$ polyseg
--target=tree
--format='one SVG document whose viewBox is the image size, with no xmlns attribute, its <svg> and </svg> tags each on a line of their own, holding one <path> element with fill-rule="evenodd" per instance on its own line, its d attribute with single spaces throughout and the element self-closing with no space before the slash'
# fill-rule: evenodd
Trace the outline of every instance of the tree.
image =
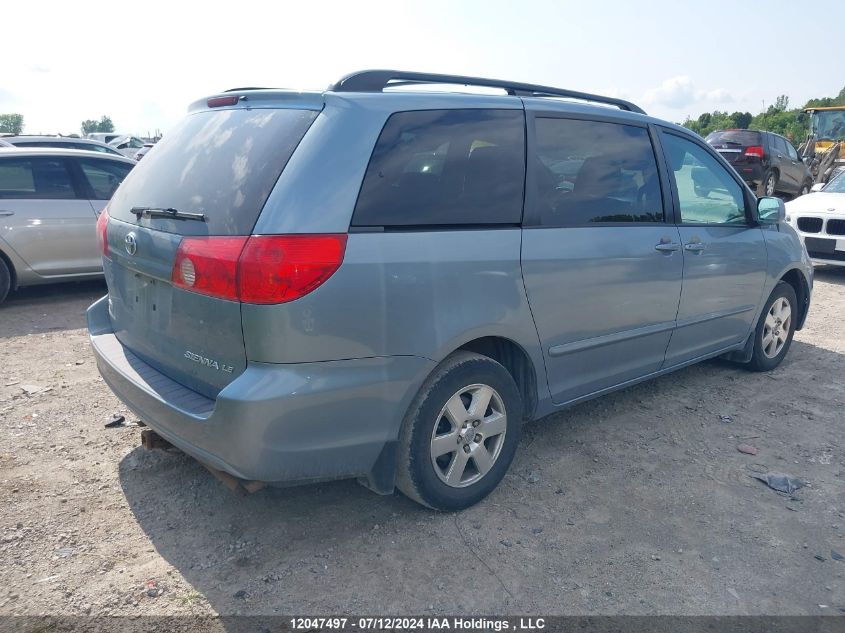
<svg viewBox="0 0 845 633">
<path fill-rule="evenodd" d="M 753 116 L 748 112 L 733 112 L 730 116 L 732 123 L 732 127 L 738 129 L 747 129 L 751 123 Z"/>
<path fill-rule="evenodd" d="M 24 127 L 24 119 L 23 115 L 16 113 L 11 113 L 7 114 L 0 114 L 0 133 L 22 134 Z"/>
<path fill-rule="evenodd" d="M 114 132 L 114 125 L 110 117 L 104 114 L 99 121 L 93 120 L 94 119 L 82 121 L 81 128 L 83 135 L 96 132 L 105 133 L 109 133 Z"/>
</svg>

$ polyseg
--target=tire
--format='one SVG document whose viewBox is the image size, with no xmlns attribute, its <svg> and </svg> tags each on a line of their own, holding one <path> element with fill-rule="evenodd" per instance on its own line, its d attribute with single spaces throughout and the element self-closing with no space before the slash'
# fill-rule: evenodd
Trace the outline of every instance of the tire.
<svg viewBox="0 0 845 633">
<path fill-rule="evenodd" d="M 789 350 L 793 339 L 798 312 L 798 306 L 795 292 L 791 285 L 781 281 L 776 286 L 766 303 L 760 317 L 754 333 L 754 345 L 752 357 L 747 366 L 751 371 L 769 371 L 774 369 L 782 362 Z M 789 312 L 788 322 L 783 316 L 784 302 L 786 302 Z M 786 328 L 781 327 L 787 322 Z"/>
<path fill-rule="evenodd" d="M 0 257 L 0 305 L 5 300 L 9 292 L 11 285 L 11 273 L 5 261 Z"/>
<path fill-rule="evenodd" d="M 411 405 L 405 418 L 400 436 L 400 453 L 397 471 L 397 487 L 409 498 L 432 509 L 443 511 L 458 511 L 474 505 L 488 495 L 500 482 L 512 462 L 521 434 L 523 402 L 516 384 L 507 370 L 496 361 L 478 354 L 460 351 L 446 358 L 426 380 Z M 488 403 L 483 414 L 473 409 L 486 399 Z"/>
<path fill-rule="evenodd" d="M 810 191 L 811 187 L 810 183 L 805 182 L 801 187 L 796 197 L 801 197 L 799 196 L 807 195 Z"/>
<path fill-rule="evenodd" d="M 777 173 L 773 170 L 767 172 L 762 180 L 760 187 L 760 195 L 769 197 L 774 196 L 777 189 L 778 179 Z"/>
</svg>

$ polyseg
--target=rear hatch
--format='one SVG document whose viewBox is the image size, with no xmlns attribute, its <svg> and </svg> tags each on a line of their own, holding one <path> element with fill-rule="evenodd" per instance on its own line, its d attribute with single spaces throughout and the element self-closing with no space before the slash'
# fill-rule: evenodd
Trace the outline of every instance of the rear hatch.
<svg viewBox="0 0 845 633">
<path fill-rule="evenodd" d="M 714 132 L 707 136 L 706 141 L 724 157 L 728 162 L 740 164 L 755 160 L 759 161 L 762 157 L 763 140 L 760 132 L 747 130 L 728 130 Z M 755 149 L 748 153 L 749 148 L 759 148 L 759 152 Z"/>
<path fill-rule="evenodd" d="M 109 291 L 111 319 L 117 338 L 134 353 L 162 373 L 192 389 L 212 398 L 247 367 L 241 321 L 241 304 L 236 300 L 225 300 L 174 286 L 170 279 L 182 240 L 187 244 L 212 236 L 230 236 L 235 244 L 238 236 L 250 235 L 265 202 L 287 162 L 319 111 L 302 107 L 205 109 L 190 115 L 162 138 L 152 153 L 134 168 L 109 203 L 108 255 L 104 261 Z M 174 209 L 181 217 L 171 217 Z"/>
</svg>

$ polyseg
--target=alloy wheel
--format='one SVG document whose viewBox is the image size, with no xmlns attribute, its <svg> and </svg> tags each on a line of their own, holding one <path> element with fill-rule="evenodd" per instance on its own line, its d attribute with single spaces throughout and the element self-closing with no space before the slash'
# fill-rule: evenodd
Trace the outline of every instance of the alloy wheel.
<svg viewBox="0 0 845 633">
<path fill-rule="evenodd" d="M 494 388 L 483 384 L 473 384 L 459 390 L 449 399 L 441 410 L 432 432 L 430 453 L 433 467 L 439 479 L 450 487 L 461 488 L 474 484 L 489 472 L 501 453 L 507 429 L 507 418 L 502 398 Z"/>
<path fill-rule="evenodd" d="M 771 196 L 775 194 L 776 180 L 774 174 L 770 174 L 766 181 L 765 186 L 765 196 Z"/>
<path fill-rule="evenodd" d="M 780 353 L 787 341 L 791 327 L 791 307 L 789 301 L 784 297 L 779 297 L 772 305 L 765 319 L 762 337 L 762 349 L 766 357 L 770 358 L 774 358 Z"/>
</svg>

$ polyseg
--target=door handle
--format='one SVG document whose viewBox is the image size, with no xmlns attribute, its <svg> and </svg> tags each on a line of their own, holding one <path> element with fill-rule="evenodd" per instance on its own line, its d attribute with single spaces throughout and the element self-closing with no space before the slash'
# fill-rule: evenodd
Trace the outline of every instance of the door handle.
<svg viewBox="0 0 845 633">
<path fill-rule="evenodd" d="M 699 252 L 705 250 L 706 246 L 704 243 L 698 242 L 692 242 L 684 245 L 684 250 L 694 252 Z"/>
<path fill-rule="evenodd" d="M 680 250 L 680 244 L 672 242 L 661 242 L 654 247 L 656 251 L 665 252 L 672 252 Z"/>
<path fill-rule="evenodd" d="M 0 210 L 0 216 L 10 216 L 14 215 L 14 212 L 13 211 L 5 210 Z"/>
</svg>

